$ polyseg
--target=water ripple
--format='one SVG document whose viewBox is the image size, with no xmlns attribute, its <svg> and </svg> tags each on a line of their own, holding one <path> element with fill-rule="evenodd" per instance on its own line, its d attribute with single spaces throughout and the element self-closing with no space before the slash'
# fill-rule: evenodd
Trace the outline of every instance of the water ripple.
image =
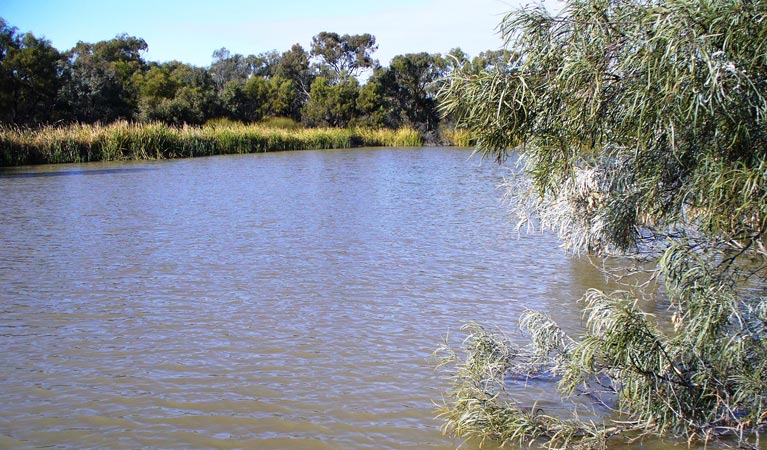
<svg viewBox="0 0 767 450">
<path fill-rule="evenodd" d="M 427 148 L 415 150 L 377 149 L 346 151 L 294 152 L 145 163 L 51 166 L 0 177 L 0 202 L 5 216 L 0 224 L 0 285 L 4 294 L 0 324 L 0 447 L 123 448 L 454 448 L 457 443 L 440 435 L 432 406 L 446 386 L 434 373 L 429 355 L 448 331 L 455 332 L 465 321 L 476 320 L 512 327 L 525 306 L 555 310 L 569 326 L 581 326 L 575 301 L 596 275 L 586 264 L 564 257 L 551 236 L 535 235 L 517 239 L 498 198 L 503 169 L 469 159 L 465 150 Z M 99 176 L 47 176 L 83 172 Z"/>
</svg>

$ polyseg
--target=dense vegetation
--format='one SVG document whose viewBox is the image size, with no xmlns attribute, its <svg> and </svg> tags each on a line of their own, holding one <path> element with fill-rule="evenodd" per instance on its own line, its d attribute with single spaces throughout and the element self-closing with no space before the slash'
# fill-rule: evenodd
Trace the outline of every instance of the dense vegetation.
<svg viewBox="0 0 767 450">
<path fill-rule="evenodd" d="M 123 34 L 110 40 L 94 43 L 79 42 L 74 48 L 61 52 L 51 46 L 49 41 L 17 30 L 0 18 L 0 126 L 29 129 L 52 124 L 107 124 L 117 121 L 136 123 L 198 126 L 221 119 L 250 124 L 273 118 L 288 118 L 304 127 L 323 128 L 415 129 L 428 141 L 440 141 L 440 121 L 435 98 L 439 80 L 455 68 L 454 60 L 482 67 L 499 59 L 505 52 L 486 52 L 471 60 L 457 48 L 450 52 L 450 57 L 437 54 L 419 53 L 395 56 L 388 67 L 383 67 L 372 57 L 377 48 L 375 37 L 369 34 L 351 35 L 323 32 L 315 36 L 308 51 L 297 44 L 285 52 L 271 51 L 256 55 L 231 54 L 226 48 L 214 51 L 210 67 L 202 68 L 176 61 L 157 63 L 144 60 L 142 54 L 149 47 L 143 39 Z"/>
<path fill-rule="evenodd" d="M 162 159 L 291 150 L 347 148 L 358 146 L 385 146 L 410 147 L 422 145 L 421 136 L 415 129 L 403 128 L 397 130 L 360 128 L 297 128 L 270 122 L 264 124 L 248 125 L 219 120 L 204 127 L 178 127 L 161 123 L 140 124 L 118 121 L 107 125 L 93 124 L 75 124 L 63 127 L 45 126 L 34 129 L 20 129 L 8 128 L 0 131 L 0 166 L 12 166 L 32 164 L 151 159 Z M 294 124 L 288 120 L 287 125 Z"/>
<path fill-rule="evenodd" d="M 527 311 L 519 321 L 524 342 L 474 323 L 467 325 L 465 349 L 443 348 L 444 363 L 451 368 L 452 392 L 442 411 L 450 433 L 558 448 L 603 448 L 614 435 L 676 434 L 691 441 L 731 436 L 740 446 L 755 442 L 767 419 L 767 2 L 763 0 L 572 0 L 554 15 L 541 6 L 512 11 L 501 24 L 507 47 L 514 55 L 511 65 L 479 73 L 455 72 L 444 90 L 446 111 L 456 115 L 460 125 L 474 132 L 485 155 L 502 161 L 510 148 L 519 148 L 520 175 L 509 180 L 509 201 L 524 225 L 555 230 L 571 252 L 621 256 L 619 261 L 638 261 L 624 267 L 622 288 L 614 292 L 588 291 L 583 298 L 585 331 L 579 336 L 569 336 L 545 312 Z M 508 378 L 558 378 L 558 389 L 573 412 L 571 418 L 516 401 Z M 602 409 L 603 423 L 589 421 L 583 407 Z"/>
</svg>

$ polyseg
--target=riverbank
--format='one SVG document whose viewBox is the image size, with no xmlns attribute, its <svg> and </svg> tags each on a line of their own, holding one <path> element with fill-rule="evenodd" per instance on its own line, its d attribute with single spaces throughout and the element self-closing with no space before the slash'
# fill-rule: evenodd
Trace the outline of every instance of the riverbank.
<svg viewBox="0 0 767 450">
<path fill-rule="evenodd" d="M 49 126 L 36 129 L 10 128 L 0 128 L 0 166 L 16 166 L 20 165 L 125 160 L 165 159 L 292 150 L 348 148 L 366 146 L 417 147 L 424 143 L 417 130 L 406 128 L 397 130 L 347 129 L 318 128 L 312 129 L 286 129 L 257 125 L 228 124 L 197 127 L 175 127 L 160 123 L 144 124 L 117 122 L 106 125 L 87 125 Z"/>
</svg>

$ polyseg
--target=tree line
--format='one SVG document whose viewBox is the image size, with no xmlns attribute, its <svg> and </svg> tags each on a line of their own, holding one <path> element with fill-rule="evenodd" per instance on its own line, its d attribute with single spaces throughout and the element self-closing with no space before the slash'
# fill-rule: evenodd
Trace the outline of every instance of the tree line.
<svg viewBox="0 0 767 450">
<path fill-rule="evenodd" d="M 253 55 L 233 54 L 225 48 L 214 51 L 210 67 L 199 67 L 177 61 L 159 63 L 144 60 L 143 54 L 149 47 L 143 39 L 125 34 L 97 43 L 78 42 L 74 48 L 62 52 L 54 48 L 49 41 L 30 32 L 22 33 L 0 17 L 0 123 L 24 126 L 36 126 L 54 123 L 108 123 L 120 120 L 140 122 L 161 122 L 173 125 L 201 125 L 215 118 L 250 123 L 273 117 L 286 117 L 309 127 L 350 127 L 391 128 L 412 127 L 426 136 L 433 135 L 441 123 L 436 98 L 440 80 L 460 67 L 478 71 L 509 60 L 506 50 L 484 52 L 472 59 L 457 47 L 445 55 L 424 52 L 399 55 L 393 58 L 388 67 L 381 66 L 372 56 L 378 47 L 374 36 L 369 34 L 353 35 L 322 32 L 313 37 L 308 51 L 298 44 L 283 52 L 275 50 Z M 368 80 L 360 82 L 364 74 Z"/>
</svg>

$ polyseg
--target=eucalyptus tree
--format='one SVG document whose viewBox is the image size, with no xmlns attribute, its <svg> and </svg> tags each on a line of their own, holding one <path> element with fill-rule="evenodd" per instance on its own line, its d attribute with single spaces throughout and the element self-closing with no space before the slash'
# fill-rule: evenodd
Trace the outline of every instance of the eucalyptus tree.
<svg viewBox="0 0 767 450">
<path fill-rule="evenodd" d="M 389 127 L 390 128 L 397 128 L 398 120 L 392 120 L 394 109 L 392 103 L 386 96 L 384 87 L 381 82 L 381 74 L 385 73 L 385 69 L 381 68 L 377 68 L 366 84 L 360 87 L 359 94 L 356 100 L 356 104 L 357 116 L 354 120 L 354 124 L 365 127 L 377 129 Z"/>
<path fill-rule="evenodd" d="M 443 64 L 446 75 L 453 72 L 463 69 L 467 64 L 471 64 L 473 62 L 469 59 L 469 55 L 464 52 L 463 50 L 458 47 L 452 49 L 445 55 Z"/>
<path fill-rule="evenodd" d="M 144 121 L 160 121 L 177 125 L 188 124 L 201 124 L 219 115 L 219 103 L 216 93 L 214 80 L 206 69 L 192 66 L 176 61 L 153 66 L 144 76 L 136 77 L 135 81 L 140 88 L 139 118 Z"/>
<path fill-rule="evenodd" d="M 649 283 L 615 292 L 588 291 L 583 298 L 585 329 L 580 336 L 568 336 L 545 312 L 527 311 L 520 319 L 522 333 L 531 339 L 525 346 L 475 323 L 468 325 L 465 353 L 444 348 L 444 362 L 454 368 L 452 398 L 444 406 L 445 428 L 456 435 L 490 437 L 506 442 L 535 442 L 552 448 L 605 446 L 608 438 L 622 432 L 681 435 L 692 441 L 732 434 L 743 445 L 767 424 L 767 21 L 767 0 L 582 0 L 568 2 L 556 15 L 539 6 L 509 12 L 500 25 L 507 49 L 515 54 L 512 63 L 474 73 L 454 73 L 443 89 L 444 109 L 475 134 L 483 156 L 504 161 L 512 151 L 521 164 L 520 174 L 509 179 L 509 201 L 522 224 L 556 231 L 571 252 L 641 257 L 653 267 Z M 572 417 L 554 416 L 517 401 L 505 382 L 507 376 L 535 376 L 543 372 L 557 376 L 566 403 L 589 394 L 617 412 L 601 424 L 582 420 L 575 409 Z"/>
<path fill-rule="evenodd" d="M 232 55 L 230 51 L 224 47 L 213 52 L 213 63 L 210 65 L 209 72 L 216 85 L 217 89 L 221 90 L 225 84 L 231 81 L 243 81 L 248 79 L 254 71 L 248 58 L 240 54 L 236 54 Z"/>
<path fill-rule="evenodd" d="M 357 80 L 348 74 L 334 83 L 322 76 L 317 77 L 312 84 L 310 94 L 310 100 L 304 107 L 302 114 L 303 123 L 309 126 L 328 127 L 347 127 L 357 115 L 356 104 L 360 89 Z"/>
<path fill-rule="evenodd" d="M 279 62 L 281 55 L 276 50 L 261 53 L 257 55 L 252 55 L 245 56 L 241 54 L 232 54 L 227 48 L 223 47 L 214 51 L 212 55 L 213 61 L 210 66 L 209 71 L 218 89 L 222 89 L 225 84 L 231 81 L 245 81 L 254 76 L 260 76 L 268 78 L 273 75 L 276 67 Z"/>
<path fill-rule="evenodd" d="M 291 81 L 296 91 L 296 94 L 290 107 L 290 117 L 296 120 L 300 118 L 301 110 L 308 100 L 311 85 L 316 75 L 311 69 L 309 62 L 309 55 L 300 44 L 294 44 L 291 49 L 282 53 L 274 68 L 273 75 L 278 76 Z"/>
<path fill-rule="evenodd" d="M 357 77 L 363 70 L 372 68 L 377 65 L 377 61 L 373 59 L 372 55 L 378 48 L 375 37 L 371 34 L 351 35 L 342 35 L 332 32 L 322 32 L 312 38 L 311 47 L 311 56 L 320 60 L 321 68 L 330 69 L 322 75 L 335 80 L 340 80 L 344 73 Z"/>
<path fill-rule="evenodd" d="M 145 73 L 148 69 L 148 65 L 143 59 L 142 54 L 148 47 L 144 39 L 122 34 L 110 40 L 94 43 L 78 42 L 74 48 L 65 53 L 62 70 L 64 82 L 59 95 L 59 102 L 71 111 L 74 119 L 85 122 L 94 122 L 98 121 L 109 122 L 119 119 L 133 119 L 138 113 L 138 86 L 134 83 L 136 76 Z"/>
<path fill-rule="evenodd" d="M 506 67 L 515 65 L 515 61 L 516 55 L 507 49 L 502 49 L 498 50 L 490 50 L 481 52 L 471 60 L 471 64 L 472 70 L 476 73 L 493 70 L 502 70 Z"/>
<path fill-rule="evenodd" d="M 387 71 L 383 76 L 383 81 L 387 95 L 392 99 L 394 107 L 400 114 L 402 121 L 401 125 L 413 126 L 424 132 L 434 131 L 439 123 L 439 114 L 437 110 L 436 91 L 437 82 L 443 74 L 445 60 L 439 55 L 422 52 L 395 56 L 392 60 Z"/>
<path fill-rule="evenodd" d="M 246 123 L 259 121 L 268 117 L 290 117 L 294 114 L 292 110 L 297 95 L 297 91 L 292 81 L 279 76 L 267 78 L 260 76 L 253 76 L 245 82 L 231 81 L 225 85 L 220 95 L 224 112 L 228 118 Z"/>
<path fill-rule="evenodd" d="M 19 33 L 17 29 L 9 25 L 0 17 L 0 122 L 18 124 L 33 124 L 51 121 L 54 116 L 54 109 L 60 82 L 58 70 L 59 53 L 47 40 L 35 37 L 32 33 Z"/>
</svg>

